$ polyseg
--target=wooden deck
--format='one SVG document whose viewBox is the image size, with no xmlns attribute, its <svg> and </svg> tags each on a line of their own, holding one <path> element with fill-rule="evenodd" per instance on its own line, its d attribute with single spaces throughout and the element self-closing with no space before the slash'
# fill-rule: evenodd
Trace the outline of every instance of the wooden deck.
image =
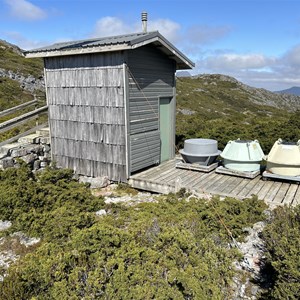
<svg viewBox="0 0 300 300">
<path fill-rule="evenodd" d="M 207 173 L 197 171 L 180 169 L 175 167 L 176 161 L 171 160 L 156 167 L 151 168 L 136 174 L 130 177 L 129 184 L 135 188 L 153 192 L 162 193 L 176 192 L 181 188 L 185 188 L 189 191 L 193 191 L 199 194 L 204 194 L 219 195 L 223 197 L 227 196 L 242 199 L 249 197 L 252 195 L 257 195 L 259 199 L 263 200 L 272 207 L 285 204 L 294 206 L 300 203 L 300 188 L 299 183 L 292 183 L 281 181 L 268 180 L 264 181 L 261 176 L 251 179 L 242 178 L 228 175 L 218 174 L 214 171 Z"/>
</svg>

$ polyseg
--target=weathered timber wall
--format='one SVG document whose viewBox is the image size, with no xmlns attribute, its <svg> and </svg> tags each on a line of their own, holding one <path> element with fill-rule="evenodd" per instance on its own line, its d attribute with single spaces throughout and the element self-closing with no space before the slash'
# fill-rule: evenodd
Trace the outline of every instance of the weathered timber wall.
<svg viewBox="0 0 300 300">
<path fill-rule="evenodd" d="M 129 116 L 130 148 L 130 162 L 131 172 L 133 172 L 158 163 L 160 162 L 160 146 L 159 115 L 159 101 L 160 97 L 168 97 L 172 98 L 174 96 L 175 80 L 175 66 L 173 61 L 153 46 L 146 46 L 128 52 L 128 56 L 129 100 Z M 175 124 L 171 131 L 175 131 Z"/>
<path fill-rule="evenodd" d="M 76 173 L 95 177 L 106 176 L 115 181 L 126 181 L 125 121 L 124 100 L 123 54 L 118 52 L 70 56 L 61 57 L 45 58 L 46 87 L 49 110 L 49 123 L 51 131 L 51 143 L 53 158 L 59 166 L 73 169 Z"/>
</svg>

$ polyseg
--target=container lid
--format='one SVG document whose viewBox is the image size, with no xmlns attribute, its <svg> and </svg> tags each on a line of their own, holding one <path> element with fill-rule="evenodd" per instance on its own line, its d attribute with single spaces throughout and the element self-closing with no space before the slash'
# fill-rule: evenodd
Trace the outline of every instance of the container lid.
<svg viewBox="0 0 300 300">
<path fill-rule="evenodd" d="M 217 156 L 221 154 L 222 152 L 220 150 L 216 150 L 218 151 L 214 153 L 189 153 L 184 151 L 184 149 L 179 150 L 179 153 L 185 155 L 199 157 L 206 157 Z"/>
<path fill-rule="evenodd" d="M 299 140 L 297 143 L 289 142 L 283 142 L 280 138 L 279 140 L 275 142 L 271 150 L 266 159 L 269 162 L 279 164 L 283 166 L 300 166 L 300 145 Z"/>
<path fill-rule="evenodd" d="M 225 159 L 231 160 L 239 162 L 254 162 L 263 160 L 264 154 L 258 142 L 259 141 L 238 140 L 234 140 L 236 141 L 229 141 L 223 151 L 221 157 Z"/>
<path fill-rule="evenodd" d="M 184 145 L 184 150 L 183 148 L 184 153 L 188 154 L 189 155 L 200 156 L 205 157 L 203 156 L 218 155 L 218 143 L 216 140 L 210 139 L 206 139 L 198 138 L 196 139 L 189 139 L 185 140 Z"/>
</svg>

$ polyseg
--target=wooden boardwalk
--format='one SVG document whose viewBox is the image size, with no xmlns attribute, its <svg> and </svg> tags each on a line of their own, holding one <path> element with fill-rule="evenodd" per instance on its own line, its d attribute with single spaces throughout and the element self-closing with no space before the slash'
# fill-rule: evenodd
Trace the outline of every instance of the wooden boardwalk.
<svg viewBox="0 0 300 300">
<path fill-rule="evenodd" d="M 297 183 L 292 183 L 281 181 L 268 180 L 264 181 L 261 176 L 251 179 L 247 179 L 228 175 L 218 174 L 214 171 L 207 173 L 197 171 L 180 169 L 175 167 L 177 160 L 171 160 L 156 167 L 151 168 L 136 174 L 130 177 L 129 183 L 132 187 L 152 192 L 163 193 L 175 192 L 182 188 L 186 188 L 187 191 L 193 191 L 199 194 L 207 194 L 233 197 L 238 199 L 242 199 L 257 195 L 259 199 L 263 200 L 272 207 L 285 204 L 294 206 L 300 203 L 300 185 Z"/>
</svg>

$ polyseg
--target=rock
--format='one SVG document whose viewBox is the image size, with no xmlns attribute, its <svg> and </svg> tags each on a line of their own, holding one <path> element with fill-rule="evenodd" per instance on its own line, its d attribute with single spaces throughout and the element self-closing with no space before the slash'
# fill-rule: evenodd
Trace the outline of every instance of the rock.
<svg viewBox="0 0 300 300">
<path fill-rule="evenodd" d="M 43 152 L 45 153 L 49 153 L 51 150 L 50 146 L 48 145 L 43 145 Z"/>
<path fill-rule="evenodd" d="M 40 166 L 41 161 L 39 160 L 35 160 L 33 164 L 33 170 L 37 170 L 41 167 Z"/>
<path fill-rule="evenodd" d="M 6 157 L 0 160 L 0 169 L 4 169 L 9 168 L 14 166 L 14 162 L 13 158 L 10 157 Z"/>
<path fill-rule="evenodd" d="M 25 156 L 19 158 L 24 161 L 27 164 L 31 164 L 29 165 L 33 164 L 37 157 L 37 154 L 32 153 Z"/>
<path fill-rule="evenodd" d="M 124 203 L 128 205 L 134 205 L 138 203 L 152 202 L 156 202 L 157 200 L 149 193 L 145 193 L 139 192 L 138 194 L 133 196 L 131 195 L 126 195 L 118 197 L 114 197 L 108 196 L 105 197 L 104 200 L 106 204 L 113 203 Z"/>
<path fill-rule="evenodd" d="M 265 224 L 264 222 L 256 222 L 252 228 L 248 227 L 243 230 L 248 233 L 247 237 L 245 238 L 245 242 L 237 243 L 237 245 L 243 256 L 243 258 L 241 262 L 236 261 L 234 264 L 236 269 L 243 275 L 235 276 L 233 286 L 234 294 L 232 299 L 257 299 L 257 295 L 260 291 L 259 285 L 255 283 L 259 279 L 260 273 L 261 263 L 264 253 L 264 244 L 260 237 L 260 233 L 263 231 Z"/>
<path fill-rule="evenodd" d="M 11 157 L 15 158 L 25 156 L 29 153 L 31 152 L 29 151 L 25 148 L 17 148 L 19 149 L 14 149 L 12 150 L 10 156 L 11 154 Z"/>
<path fill-rule="evenodd" d="M 196 113 L 195 111 L 186 109 L 178 109 L 178 111 L 182 113 L 184 115 L 192 115 Z"/>
<path fill-rule="evenodd" d="M 9 221 L 4 221 L 0 220 L 0 231 L 5 230 L 11 227 L 12 223 Z"/>
<path fill-rule="evenodd" d="M 31 246 L 40 242 L 40 238 L 31 237 L 33 238 L 28 237 L 22 232 L 16 232 L 12 234 L 11 237 L 17 237 L 19 240 L 20 244 L 25 245 L 27 247 Z"/>
<path fill-rule="evenodd" d="M 98 177 L 94 178 L 94 177 L 83 176 L 79 176 L 79 182 L 84 183 L 89 183 L 91 189 L 102 188 L 107 186 L 111 183 L 110 182 L 107 176 L 102 177 Z"/>
<path fill-rule="evenodd" d="M 96 212 L 97 217 L 98 216 L 103 216 L 107 214 L 107 213 L 105 209 L 102 209 Z"/>
<path fill-rule="evenodd" d="M 0 159 L 1 159 L 7 156 L 9 151 L 10 150 L 0 147 Z"/>
<path fill-rule="evenodd" d="M 18 142 L 21 143 L 34 144 L 38 144 L 40 141 L 40 136 L 36 134 L 32 134 L 25 136 L 18 139 Z"/>
<path fill-rule="evenodd" d="M 37 134 L 41 137 L 49 137 L 50 130 L 49 127 L 45 127 L 47 128 L 43 128 L 41 129 L 36 131 Z"/>
<path fill-rule="evenodd" d="M 18 73 L 14 73 L 14 72 L 10 70 L 6 70 L 1 68 L 0 71 L 0 77 L 6 77 L 16 81 L 19 82 L 20 86 L 21 87 L 26 90 L 33 92 L 36 90 L 40 90 L 44 91 L 45 89 L 44 80 L 42 76 L 38 77 L 40 78 L 35 78 L 31 75 L 30 75 L 26 77 L 23 75 Z"/>
<path fill-rule="evenodd" d="M 14 149 L 18 149 L 22 144 L 18 143 L 14 143 L 10 144 L 4 145 L 0 147 L 0 157 L 1 159 L 1 155 L 5 155 L 2 157 L 9 156 Z"/>
<path fill-rule="evenodd" d="M 48 166 L 48 162 L 44 161 L 40 162 L 40 167 L 43 168 L 44 168 Z"/>
<path fill-rule="evenodd" d="M 41 144 L 45 144 L 50 145 L 51 142 L 50 137 L 40 137 L 40 142 Z"/>
</svg>

